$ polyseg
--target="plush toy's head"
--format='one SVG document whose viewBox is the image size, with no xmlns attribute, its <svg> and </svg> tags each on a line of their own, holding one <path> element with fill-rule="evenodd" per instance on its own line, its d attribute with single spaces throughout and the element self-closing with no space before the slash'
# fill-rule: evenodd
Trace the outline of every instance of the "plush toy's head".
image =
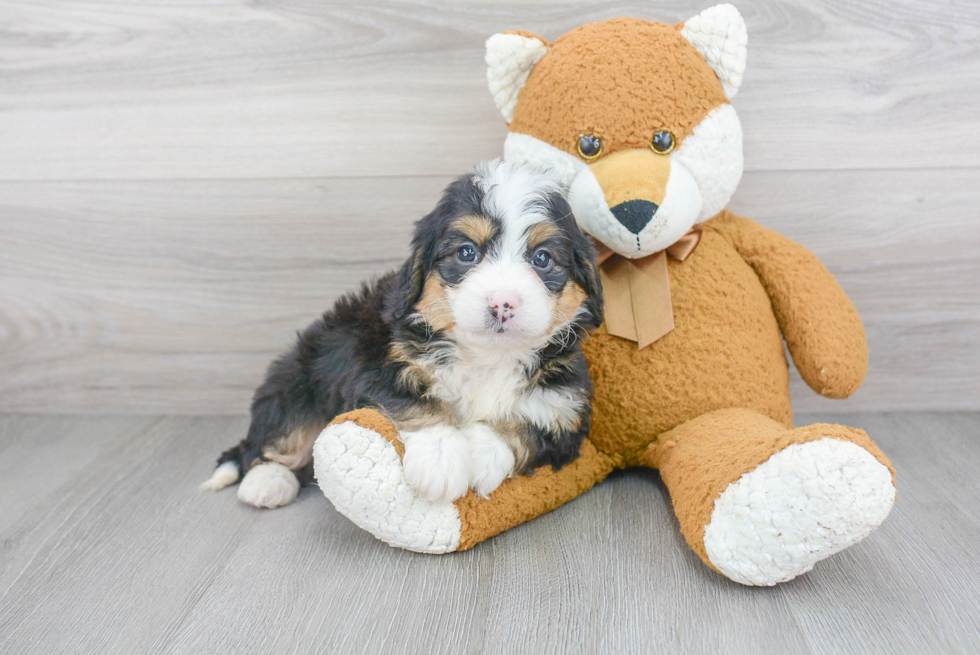
<svg viewBox="0 0 980 655">
<path fill-rule="evenodd" d="M 582 229 L 619 254 L 631 258 L 643 257 L 672 245 L 696 223 L 709 219 L 726 206 L 742 174 L 742 139 L 740 123 L 729 101 L 739 89 L 745 65 L 747 37 L 745 23 L 732 5 L 718 5 L 685 22 L 671 25 L 627 18 L 587 24 L 563 35 L 553 43 L 525 31 L 496 34 L 487 41 L 488 82 L 495 101 L 512 130 L 505 145 L 505 160 L 535 164 L 569 189 L 569 202 Z"/>
</svg>

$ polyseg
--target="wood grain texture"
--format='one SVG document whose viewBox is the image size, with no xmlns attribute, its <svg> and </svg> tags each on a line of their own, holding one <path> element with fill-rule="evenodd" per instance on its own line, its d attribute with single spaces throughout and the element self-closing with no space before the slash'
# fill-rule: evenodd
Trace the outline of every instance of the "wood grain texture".
<svg viewBox="0 0 980 655">
<path fill-rule="evenodd" d="M 703 10 L 705 2 L 443 2 L 427 1 L 332 3 L 303 0 L 178 2 L 0 0 L 0 411 L 243 413 L 268 361 L 339 295 L 401 260 L 412 221 L 430 209 L 444 183 L 476 162 L 499 154 L 506 129 L 486 90 L 482 44 L 489 33 L 521 26 L 552 38 L 581 23 L 626 14 L 674 22 Z M 797 410 L 980 409 L 980 288 L 969 280 L 980 278 L 980 186 L 980 3 L 924 1 L 746 0 L 737 2 L 750 31 L 749 66 L 735 105 L 744 124 L 747 173 L 731 207 L 810 246 L 839 278 L 867 321 L 872 366 L 865 386 L 847 403 L 824 402 L 793 377 Z"/>
<path fill-rule="evenodd" d="M 153 181 L 0 183 L 0 328 L 3 338 L 0 354 L 0 410 L 13 411 L 244 413 L 268 362 L 291 343 L 295 334 L 343 293 L 404 260 L 411 223 L 431 208 L 448 177 L 261 181 Z M 731 207 L 806 245 L 822 259 L 851 296 L 866 322 L 871 350 L 870 374 L 863 388 L 849 401 L 823 401 L 794 375 L 793 392 L 797 409 L 980 409 L 980 287 L 967 281 L 980 279 L 980 233 L 973 171 L 940 171 L 748 173 Z"/>
<path fill-rule="evenodd" d="M 980 647 L 980 572 L 974 551 L 980 536 L 980 489 L 974 473 L 980 464 L 980 414 L 815 414 L 798 416 L 801 422 L 841 422 L 865 428 L 891 457 L 898 471 L 899 499 L 887 521 L 865 541 L 821 563 L 808 575 L 774 588 L 744 588 L 708 570 L 688 548 L 677 530 L 665 489 L 653 472 L 633 471 L 618 474 L 570 504 L 464 553 L 442 556 L 419 555 L 386 547 L 339 515 L 315 488 L 304 490 L 295 504 L 275 511 L 254 510 L 239 503 L 230 489 L 214 495 L 196 490 L 218 452 L 245 433 L 245 420 L 231 417 L 120 417 L 2 416 L 0 424 L 0 651 L 7 653 L 365 652 L 448 653 L 517 652 L 814 653 L 976 652 Z"/>
<path fill-rule="evenodd" d="M 4 29 L 0 34 L 0 144 L 0 179 L 228 178 L 451 174 L 499 153 L 505 127 L 486 90 L 482 43 L 494 32 L 524 27 L 552 39 L 585 22 L 626 15 L 673 22 L 693 16 L 710 4 L 700 0 L 597 3 L 584 0 L 557 3 L 489 2 L 456 3 L 424 1 L 345 3 L 280 0 L 256 4 L 241 0 L 125 2 L 121 0 L 1 0 Z M 875 0 L 857 3 L 834 0 L 743 0 L 738 3 L 750 30 L 750 54 L 744 84 L 735 103 L 745 126 L 748 170 L 953 167 L 980 166 L 980 141 L 975 109 L 980 100 L 980 3 L 947 3 L 936 0 Z"/>
</svg>

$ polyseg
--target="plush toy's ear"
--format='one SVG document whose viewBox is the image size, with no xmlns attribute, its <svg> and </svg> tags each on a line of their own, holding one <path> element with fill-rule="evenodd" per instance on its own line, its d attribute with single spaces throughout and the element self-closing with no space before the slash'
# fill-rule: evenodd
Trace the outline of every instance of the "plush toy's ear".
<svg viewBox="0 0 980 655">
<path fill-rule="evenodd" d="M 529 32 L 515 31 L 496 34 L 487 39 L 485 60 L 487 65 L 487 77 L 489 89 L 498 108 L 508 123 L 512 120 L 519 93 L 525 84 L 533 67 L 547 51 L 551 44 L 544 39 Z"/>
<path fill-rule="evenodd" d="M 729 4 L 721 4 L 707 9 L 684 23 L 681 33 L 701 54 L 720 80 L 727 96 L 730 100 L 736 95 L 742 82 L 747 57 L 747 30 L 744 21 L 736 8 Z"/>
</svg>

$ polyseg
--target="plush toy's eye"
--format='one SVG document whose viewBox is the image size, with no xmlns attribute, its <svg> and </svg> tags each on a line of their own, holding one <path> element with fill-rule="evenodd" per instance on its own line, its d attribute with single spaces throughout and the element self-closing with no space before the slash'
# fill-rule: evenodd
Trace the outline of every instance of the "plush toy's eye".
<svg viewBox="0 0 980 655">
<path fill-rule="evenodd" d="M 457 251 L 456 255 L 459 260 L 464 263 L 475 263 L 478 258 L 478 254 L 476 250 L 472 245 L 467 244 L 460 247 Z"/>
<path fill-rule="evenodd" d="M 578 137 L 577 151 L 580 156 L 587 161 L 592 160 L 600 156 L 603 150 L 603 142 L 601 138 L 591 134 L 583 134 Z"/>
<path fill-rule="evenodd" d="M 532 257 L 532 264 L 536 267 L 542 269 L 546 269 L 550 267 L 553 261 L 550 253 L 545 250 L 537 250 Z"/>
<path fill-rule="evenodd" d="M 675 148 L 675 140 L 673 135 L 670 131 L 662 130 L 655 133 L 652 138 L 650 146 L 653 151 L 659 154 L 668 154 Z"/>
</svg>

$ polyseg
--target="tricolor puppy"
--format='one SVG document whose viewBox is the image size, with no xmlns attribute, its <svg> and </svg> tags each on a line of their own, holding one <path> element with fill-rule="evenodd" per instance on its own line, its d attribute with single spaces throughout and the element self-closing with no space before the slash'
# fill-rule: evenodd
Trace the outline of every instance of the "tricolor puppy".
<svg viewBox="0 0 980 655">
<path fill-rule="evenodd" d="M 381 410 L 396 425 L 405 448 L 404 469 L 407 481 L 426 499 L 452 501 L 471 489 L 488 496 L 506 477 L 548 464 L 558 468 L 575 458 L 589 428 L 591 385 L 579 341 L 601 322 L 602 301 L 591 242 L 580 232 L 558 185 L 525 167 L 497 161 L 483 165 L 450 185 L 434 210 L 416 224 L 411 256 L 402 267 L 338 301 L 331 310 L 301 333 L 293 349 L 273 364 L 253 400 L 251 425 L 246 439 L 223 454 L 205 488 L 217 490 L 243 477 L 237 496 L 256 507 L 278 507 L 294 500 L 302 483 L 312 480 L 311 454 L 314 440 L 331 419 L 346 411 L 367 407 Z"/>
</svg>

